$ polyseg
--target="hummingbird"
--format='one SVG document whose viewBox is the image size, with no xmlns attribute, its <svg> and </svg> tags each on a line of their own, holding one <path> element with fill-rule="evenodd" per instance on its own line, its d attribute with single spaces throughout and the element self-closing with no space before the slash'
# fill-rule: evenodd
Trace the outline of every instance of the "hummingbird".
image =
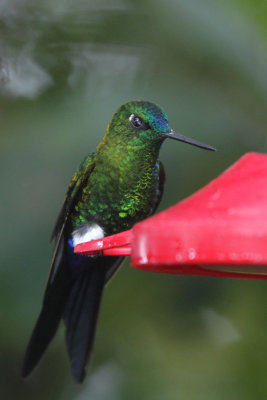
<svg viewBox="0 0 267 400">
<path fill-rule="evenodd" d="M 85 379 L 86 368 L 91 360 L 97 321 L 103 289 L 122 263 L 124 257 L 90 256 L 74 254 L 74 248 L 77 244 L 94 240 L 129 229 L 136 223 L 154 213 L 162 197 L 165 177 L 164 168 L 159 159 L 159 152 L 162 144 L 166 138 L 177 140 L 208 150 L 215 150 L 215 148 L 184 136 L 172 130 L 169 125 L 168 118 L 162 108 L 148 101 L 129 101 L 121 106 L 114 114 L 108 126 L 104 137 L 94 153 L 88 154 L 82 162 L 71 180 L 61 209 L 55 224 L 51 239 L 55 241 L 55 248 L 48 276 L 41 310 L 25 353 L 22 369 L 22 377 L 28 376 L 38 363 L 55 334 L 61 320 L 64 321 L 66 333 L 66 345 L 73 377 L 75 382 L 81 383 Z"/>
</svg>

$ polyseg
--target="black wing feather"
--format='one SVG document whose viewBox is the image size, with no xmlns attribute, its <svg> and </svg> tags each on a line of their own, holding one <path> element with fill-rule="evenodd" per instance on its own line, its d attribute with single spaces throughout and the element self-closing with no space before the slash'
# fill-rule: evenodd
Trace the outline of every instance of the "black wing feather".
<svg viewBox="0 0 267 400">
<path fill-rule="evenodd" d="M 67 266 L 67 261 L 64 255 L 60 261 L 60 265 L 58 268 L 58 272 L 54 280 L 53 284 L 46 293 L 43 303 L 41 311 L 26 350 L 23 362 L 22 371 L 22 377 L 25 377 L 30 374 L 39 361 L 56 332 L 65 307 L 66 298 L 69 292 L 71 285 L 71 278 L 69 269 Z M 64 245 L 63 241 L 61 245 Z"/>
<path fill-rule="evenodd" d="M 66 197 L 56 222 L 52 235 L 56 242 L 55 248 L 49 272 L 41 311 L 29 342 L 26 351 L 23 362 L 22 371 L 22 377 L 29 375 L 39 361 L 56 332 L 64 311 L 66 303 L 73 281 L 68 263 L 67 252 L 68 224 L 68 220 L 78 194 L 83 187 L 85 180 L 88 178 L 94 167 L 95 154 L 93 153 L 87 156 L 78 169 L 71 181 L 67 192 Z"/>
</svg>

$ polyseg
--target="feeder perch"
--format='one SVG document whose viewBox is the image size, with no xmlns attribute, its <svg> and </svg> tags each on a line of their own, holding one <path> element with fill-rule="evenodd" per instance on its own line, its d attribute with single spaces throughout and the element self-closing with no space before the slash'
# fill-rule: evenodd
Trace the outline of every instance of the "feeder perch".
<svg viewBox="0 0 267 400">
<path fill-rule="evenodd" d="M 262 279 L 267 279 L 267 155 L 255 153 L 247 153 L 223 173 L 204 187 L 189 197 L 172 207 L 137 224 L 130 230 L 89 242 L 80 244 L 75 247 L 75 252 L 80 254 L 114 256 L 120 255 L 131 256 L 131 267 L 149 271 L 177 274 Z"/>
</svg>

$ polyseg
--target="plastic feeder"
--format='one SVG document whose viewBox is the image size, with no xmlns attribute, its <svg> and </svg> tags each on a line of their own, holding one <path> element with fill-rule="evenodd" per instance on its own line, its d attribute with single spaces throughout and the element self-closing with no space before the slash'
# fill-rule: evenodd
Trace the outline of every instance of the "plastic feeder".
<svg viewBox="0 0 267 400">
<path fill-rule="evenodd" d="M 131 267 L 150 271 L 176 274 L 263 279 L 267 279 L 267 155 L 255 153 L 248 153 L 215 179 L 194 194 L 172 207 L 135 225 L 132 229 L 102 239 L 80 244 L 75 247 L 75 252 L 81 254 L 90 254 L 110 256 L 120 255 L 131 256 Z"/>
</svg>

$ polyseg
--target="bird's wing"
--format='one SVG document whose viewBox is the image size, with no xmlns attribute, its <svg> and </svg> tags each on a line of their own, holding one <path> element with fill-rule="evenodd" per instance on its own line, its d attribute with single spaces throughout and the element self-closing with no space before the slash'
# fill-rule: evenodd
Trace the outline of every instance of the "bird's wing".
<svg viewBox="0 0 267 400">
<path fill-rule="evenodd" d="M 48 275 L 47 281 L 46 290 L 53 279 L 57 271 L 58 263 L 56 262 L 58 258 L 58 253 L 61 253 L 61 247 L 64 247 L 62 242 L 64 230 L 70 214 L 78 194 L 79 194 L 82 189 L 85 182 L 88 178 L 93 170 L 95 165 L 95 153 L 91 153 L 85 157 L 85 158 L 78 168 L 70 182 L 68 189 L 66 193 L 64 202 L 62 206 L 57 219 L 51 236 L 51 240 L 55 239 L 56 243 Z"/>
<path fill-rule="evenodd" d="M 159 159 L 159 179 L 156 197 L 154 203 L 151 208 L 151 212 L 149 216 L 155 213 L 156 210 L 162 198 L 163 193 L 164 189 L 165 179 L 165 172 L 164 167 L 161 161 Z"/>
<path fill-rule="evenodd" d="M 57 219 L 51 236 L 51 240 L 56 239 L 60 233 L 66 222 L 70 213 L 75 199 L 77 195 L 82 188 L 84 183 L 88 178 L 92 171 L 94 167 L 95 153 L 91 153 L 87 155 L 76 171 L 70 182 L 68 189 L 66 193 L 64 202 L 62 206 Z"/>
<path fill-rule="evenodd" d="M 71 181 L 67 192 L 66 197 L 58 217 L 52 236 L 56 240 L 56 244 L 50 268 L 45 292 L 44 296 L 42 309 L 27 347 L 22 368 L 22 376 L 24 377 L 28 375 L 38 362 L 55 333 L 63 313 L 64 307 L 72 285 L 72 278 L 70 270 L 68 267 L 67 253 L 66 249 L 67 243 L 67 238 L 65 232 L 66 225 L 70 214 L 80 191 L 83 187 L 85 182 L 90 175 L 94 167 L 95 154 L 89 154 L 81 164 Z"/>
</svg>

